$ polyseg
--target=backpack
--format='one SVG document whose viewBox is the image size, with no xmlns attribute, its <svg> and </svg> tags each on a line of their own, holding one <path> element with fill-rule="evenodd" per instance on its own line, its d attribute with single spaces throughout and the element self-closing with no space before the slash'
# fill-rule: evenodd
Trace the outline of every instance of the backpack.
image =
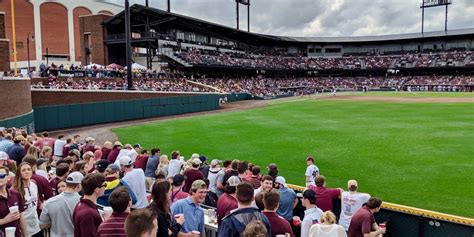
<svg viewBox="0 0 474 237">
<path fill-rule="evenodd" d="M 210 206 L 213 207 L 217 207 L 217 204 L 218 198 L 217 194 L 211 191 L 208 191 L 208 192 L 205 199 L 204 205 Z"/>
</svg>

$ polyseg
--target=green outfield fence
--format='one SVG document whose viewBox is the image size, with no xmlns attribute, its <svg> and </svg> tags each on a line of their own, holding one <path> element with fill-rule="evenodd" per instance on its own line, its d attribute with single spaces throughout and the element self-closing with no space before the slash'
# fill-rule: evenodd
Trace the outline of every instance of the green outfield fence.
<svg viewBox="0 0 474 237">
<path fill-rule="evenodd" d="M 34 122 L 36 132 L 48 130 L 52 130 L 106 123 L 166 116 L 219 109 L 219 94 L 202 94 L 198 95 L 167 97 L 148 99 L 124 100 L 117 101 L 76 104 L 35 107 L 34 108 Z"/>
<path fill-rule="evenodd" d="M 474 237 L 474 219 L 462 217 L 406 206 L 385 202 L 383 202 L 381 211 L 375 215 L 376 223 L 386 223 L 387 228 L 387 232 L 384 237 Z M 301 205 L 301 201 L 300 200 L 293 214 L 303 218 L 304 214 L 304 209 Z M 339 199 L 334 199 L 333 203 L 335 215 L 339 217 L 341 204 Z M 293 185 L 287 185 L 296 192 L 303 192 L 305 188 L 301 186 Z M 473 207 L 464 207 L 468 209 Z M 298 229 L 294 230 L 299 233 Z"/>
</svg>

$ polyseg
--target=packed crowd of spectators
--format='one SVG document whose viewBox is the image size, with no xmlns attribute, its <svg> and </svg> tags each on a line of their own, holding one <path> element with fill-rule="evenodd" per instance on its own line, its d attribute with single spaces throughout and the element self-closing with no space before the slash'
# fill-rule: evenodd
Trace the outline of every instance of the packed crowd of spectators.
<svg viewBox="0 0 474 237">
<path fill-rule="evenodd" d="M 230 52 L 222 52 L 214 50 L 208 50 L 197 48 L 185 48 L 175 52 L 175 56 L 176 56 L 194 65 L 206 65 L 232 67 L 254 68 L 263 69 L 281 69 L 302 70 L 317 69 L 317 64 L 311 58 L 303 57 L 293 57 L 283 56 L 263 55 L 265 56 L 242 53 Z"/>
<path fill-rule="evenodd" d="M 252 51 L 246 52 L 223 52 L 215 50 L 196 48 L 181 48 L 174 46 L 176 56 L 193 65 L 198 65 L 234 67 L 252 68 L 269 69 L 305 70 L 318 69 L 382 69 L 395 68 L 418 67 L 423 68 L 435 66 L 439 67 L 450 66 L 459 66 L 463 65 L 470 52 L 465 50 L 436 53 L 409 53 L 388 56 L 382 55 L 360 55 L 356 56 L 346 55 L 342 57 L 312 57 L 294 56 L 274 54 L 258 54 Z"/>
<path fill-rule="evenodd" d="M 473 85 L 474 83 L 474 77 L 470 76 L 463 76 L 459 75 L 457 76 L 414 76 L 410 79 L 406 81 L 405 85 L 454 85 L 458 86 L 465 85 Z"/>
<path fill-rule="evenodd" d="M 132 145 L 106 141 L 103 145 L 96 144 L 94 138 L 88 136 L 84 141 L 79 134 L 69 138 L 61 134 L 55 139 L 45 132 L 41 134 L 27 134 L 23 129 L 1 129 L 0 135 L 0 234 L 43 237 L 46 229 L 50 236 L 92 237 L 97 236 L 155 236 L 159 237 L 182 236 L 196 237 L 205 235 L 207 224 L 217 227 L 219 237 L 259 236 L 266 237 L 283 235 L 292 237 L 299 233 L 301 237 L 342 236 L 357 237 L 366 234 L 374 235 L 385 233 L 385 226 L 376 224 L 373 215 L 380 210 L 381 200 L 364 193 L 357 192 L 357 181 L 349 179 L 346 192 L 340 188 L 326 188 L 326 180 L 315 163 L 315 157 L 306 157 L 306 170 L 301 176 L 306 180 L 306 190 L 298 195 L 288 185 L 285 178 L 279 174 L 279 167 L 273 163 L 268 165 L 265 172 L 262 168 L 246 161 L 213 159 L 209 162 L 207 157 L 195 153 L 187 160 L 176 150 L 167 157 L 157 148 L 145 149 L 139 144 Z M 340 199 L 342 212 L 338 213 L 333 207 L 333 199 Z M 330 232 L 338 234 L 324 235 L 320 232 Z M 299 205 L 305 212 L 294 209 Z M 338 223 L 334 213 L 339 215 Z"/>
<path fill-rule="evenodd" d="M 88 78 L 78 79 L 69 78 L 65 79 L 61 79 L 53 77 L 49 77 L 47 81 L 42 82 L 32 83 L 32 88 L 39 89 L 69 89 L 100 90 L 127 90 L 128 82 L 124 79 L 92 79 Z M 133 89 L 143 91 L 162 91 L 185 92 L 214 92 L 214 90 L 208 87 L 189 83 L 186 79 L 148 79 L 143 79 L 133 80 Z"/>
<path fill-rule="evenodd" d="M 474 78 L 468 75 L 446 76 L 440 76 L 436 75 L 428 76 L 397 76 L 391 75 L 387 77 L 375 77 L 371 76 L 365 77 L 319 77 L 297 78 L 194 78 L 190 80 L 184 79 L 139 79 L 133 81 L 133 89 L 141 91 L 199 92 L 242 93 L 248 93 L 255 96 L 264 97 L 273 97 L 291 92 L 300 92 L 311 89 L 311 93 L 333 90 L 346 91 L 355 90 L 363 88 L 369 90 L 385 87 L 401 89 L 405 86 L 412 85 L 447 85 L 460 87 L 474 84 Z M 41 89 L 73 89 L 96 90 L 127 90 L 127 82 L 123 79 L 91 79 L 89 78 L 77 79 L 70 78 L 66 79 L 51 77 L 46 81 L 32 83 L 32 88 Z"/>
</svg>

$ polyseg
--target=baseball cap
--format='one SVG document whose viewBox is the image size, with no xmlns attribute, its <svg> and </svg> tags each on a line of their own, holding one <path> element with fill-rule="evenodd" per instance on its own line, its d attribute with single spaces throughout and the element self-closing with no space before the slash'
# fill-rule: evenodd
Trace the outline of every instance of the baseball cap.
<svg viewBox="0 0 474 237">
<path fill-rule="evenodd" d="M 133 147 L 134 148 L 141 148 L 141 145 L 137 143 L 138 144 L 134 144 Z"/>
<path fill-rule="evenodd" d="M 46 162 L 46 160 L 42 158 L 39 158 L 38 160 L 37 158 L 36 165 L 39 166 Z"/>
<path fill-rule="evenodd" d="M 194 152 L 191 156 L 191 159 L 199 158 L 201 156 L 199 154 L 195 153 Z"/>
<path fill-rule="evenodd" d="M 120 141 L 116 141 L 115 143 L 114 141 L 114 146 L 123 146 L 121 142 Z"/>
<path fill-rule="evenodd" d="M 200 162 L 205 162 L 207 159 L 207 157 L 203 155 L 202 155 L 198 158 L 202 161 Z"/>
<path fill-rule="evenodd" d="M 133 162 L 129 156 L 125 156 L 121 158 L 120 161 L 120 165 L 128 166 L 133 164 Z"/>
<path fill-rule="evenodd" d="M 0 151 L 0 160 L 8 160 L 9 157 L 7 153 L 3 151 Z"/>
<path fill-rule="evenodd" d="M 82 180 L 84 177 L 82 173 L 78 172 L 74 172 L 70 173 L 66 179 L 66 183 L 76 184 L 80 184 Z"/>
<path fill-rule="evenodd" d="M 349 180 L 347 186 L 349 188 L 352 186 L 358 187 L 358 184 L 356 180 Z"/>
<path fill-rule="evenodd" d="M 108 160 L 102 159 L 100 160 L 98 160 L 96 166 L 97 170 L 100 172 L 104 172 L 105 170 L 109 165 L 109 164 Z"/>
<path fill-rule="evenodd" d="M 24 136 L 20 135 L 16 135 L 18 136 L 15 136 L 14 141 L 21 141 L 25 140 Z"/>
<path fill-rule="evenodd" d="M 275 180 L 275 183 L 278 183 L 284 186 L 285 187 L 287 187 L 286 181 L 284 177 L 280 176 L 277 176 Z"/>
<path fill-rule="evenodd" d="M 211 166 L 214 167 L 220 164 L 221 162 L 221 161 L 217 159 L 213 159 L 211 162 Z"/>
<path fill-rule="evenodd" d="M 241 181 L 239 177 L 235 176 L 231 176 L 231 178 L 230 176 L 226 183 L 230 186 L 234 186 L 234 187 L 238 185 L 240 182 L 241 184 Z"/>
<path fill-rule="evenodd" d="M 86 142 L 95 141 L 95 139 L 91 137 L 87 137 L 86 140 Z"/>
<path fill-rule="evenodd" d="M 207 187 L 206 183 L 202 180 L 198 179 L 200 180 L 196 180 L 192 183 L 191 188 L 192 189 L 197 189 L 195 190 L 200 189 L 207 188 Z"/>
<path fill-rule="evenodd" d="M 199 165 L 203 162 L 198 158 L 194 158 L 192 161 L 192 165 Z"/>
<path fill-rule="evenodd" d="M 68 153 L 71 154 L 72 153 L 73 154 L 79 158 L 81 157 L 81 155 L 79 151 L 80 150 L 74 149 L 73 149 Z"/>
<path fill-rule="evenodd" d="M 118 165 L 114 164 L 111 164 L 107 166 L 107 170 L 108 169 L 113 172 L 120 172 L 120 167 Z"/>
</svg>

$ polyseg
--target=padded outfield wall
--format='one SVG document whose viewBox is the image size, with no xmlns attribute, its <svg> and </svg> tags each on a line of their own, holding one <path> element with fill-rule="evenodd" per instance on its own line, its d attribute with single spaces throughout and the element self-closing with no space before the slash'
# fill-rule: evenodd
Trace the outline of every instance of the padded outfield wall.
<svg viewBox="0 0 474 237">
<path fill-rule="evenodd" d="M 40 131 L 62 129 L 90 125 L 166 116 L 219 109 L 219 94 L 209 93 L 189 93 L 126 91 L 95 91 L 73 90 L 50 90 L 32 89 L 32 95 L 34 114 L 35 128 L 38 133 Z"/>
</svg>

